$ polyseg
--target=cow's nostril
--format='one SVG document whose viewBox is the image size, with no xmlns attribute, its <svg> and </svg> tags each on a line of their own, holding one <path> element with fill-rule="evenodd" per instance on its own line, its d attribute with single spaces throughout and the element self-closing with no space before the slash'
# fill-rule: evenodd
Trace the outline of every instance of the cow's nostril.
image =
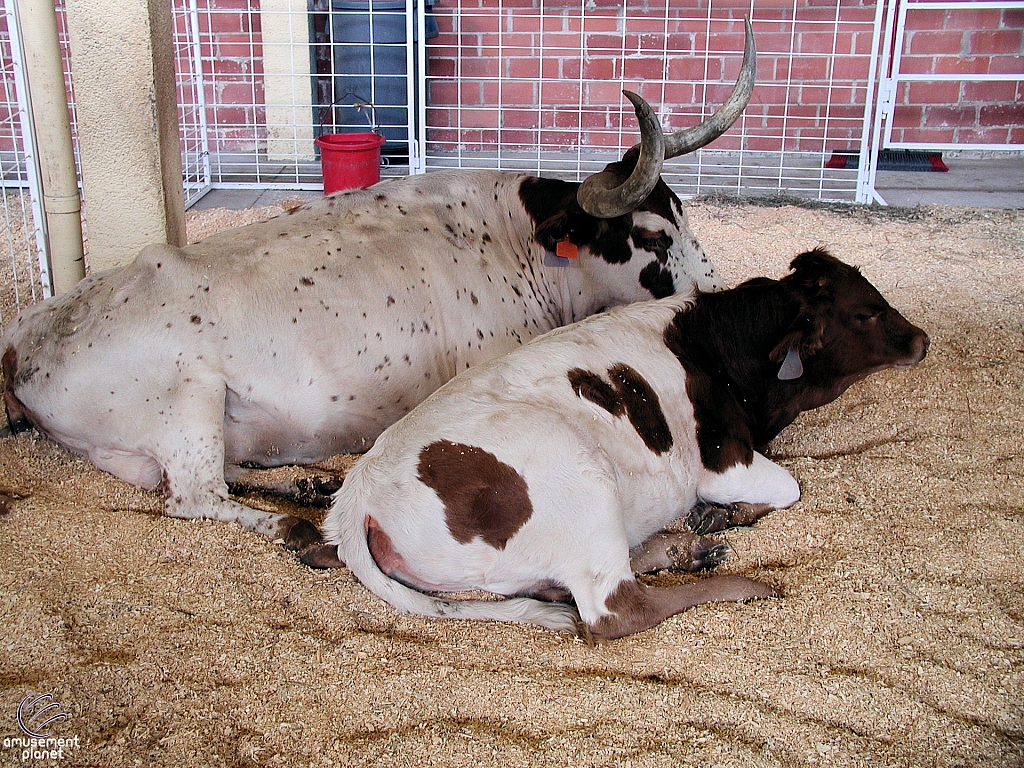
<svg viewBox="0 0 1024 768">
<path fill-rule="evenodd" d="M 918 337 L 916 346 L 920 348 L 919 360 L 925 356 L 930 346 L 930 339 L 928 335 L 923 333 Z"/>
</svg>

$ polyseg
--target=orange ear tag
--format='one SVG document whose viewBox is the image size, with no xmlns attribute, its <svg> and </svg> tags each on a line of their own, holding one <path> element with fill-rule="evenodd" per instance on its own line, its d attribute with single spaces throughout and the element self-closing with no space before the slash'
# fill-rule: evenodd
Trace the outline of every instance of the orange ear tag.
<svg viewBox="0 0 1024 768">
<path fill-rule="evenodd" d="M 563 258 L 572 259 L 578 258 L 578 250 L 576 245 L 571 242 L 567 233 L 562 241 L 559 241 L 556 245 L 556 255 Z"/>
</svg>

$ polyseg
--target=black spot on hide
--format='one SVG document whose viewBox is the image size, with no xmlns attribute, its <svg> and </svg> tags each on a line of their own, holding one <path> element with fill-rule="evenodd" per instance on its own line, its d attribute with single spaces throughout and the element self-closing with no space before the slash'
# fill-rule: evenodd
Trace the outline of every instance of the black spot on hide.
<svg viewBox="0 0 1024 768">
<path fill-rule="evenodd" d="M 675 292 L 674 281 L 670 272 L 657 261 L 653 261 L 640 271 L 639 280 L 641 286 L 648 290 L 654 298 L 664 298 L 671 295 Z"/>
</svg>

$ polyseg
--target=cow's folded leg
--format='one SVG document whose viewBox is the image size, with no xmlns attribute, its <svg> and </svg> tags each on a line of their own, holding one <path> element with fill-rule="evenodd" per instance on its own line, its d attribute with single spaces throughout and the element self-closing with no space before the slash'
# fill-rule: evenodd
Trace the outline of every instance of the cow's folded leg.
<svg viewBox="0 0 1024 768">
<path fill-rule="evenodd" d="M 191 432 L 182 431 L 174 434 L 158 453 L 162 457 L 164 504 L 165 514 L 170 517 L 186 519 L 202 518 L 234 523 L 274 540 L 282 540 L 288 549 L 301 550 L 322 539 L 313 523 L 298 517 L 255 509 L 230 500 L 224 476 L 224 461 L 223 446 L 219 434 L 212 437 L 199 431 Z"/>
<path fill-rule="evenodd" d="M 236 468 L 232 471 L 226 470 L 229 490 L 234 495 L 253 493 L 276 496 L 302 506 L 325 509 L 329 508 L 333 496 L 342 485 L 343 478 L 321 471 L 298 467 L 280 467 L 272 469 L 260 469 Z"/>
<path fill-rule="evenodd" d="M 740 576 L 724 575 L 709 577 L 690 584 L 661 587 L 645 585 L 632 579 L 621 582 L 605 601 L 605 613 L 595 621 L 587 622 L 594 637 L 612 639 L 643 631 L 656 625 L 665 619 L 699 605 L 711 602 L 739 602 L 780 596 L 778 592 L 769 585 Z"/>
<path fill-rule="evenodd" d="M 724 505 L 719 505 L 707 503 L 700 503 L 693 507 L 685 520 L 685 525 L 696 534 L 704 535 L 722 531 L 733 527 L 751 525 L 774 509 L 770 504 L 752 504 L 744 502 L 739 502 L 734 504 Z"/>
<path fill-rule="evenodd" d="M 630 551 L 630 564 L 634 573 L 650 573 L 660 570 L 672 570 L 690 572 L 714 569 L 728 558 L 729 546 L 724 542 L 688 532 L 666 533 L 654 535 Z"/>
<path fill-rule="evenodd" d="M 300 551 L 321 540 L 321 536 L 315 525 L 300 517 L 260 510 L 245 506 L 229 499 L 225 490 L 224 494 L 205 494 L 202 498 L 173 496 L 165 500 L 165 514 L 170 517 L 185 519 L 208 519 L 224 522 L 231 522 L 275 541 L 281 540 L 287 549 Z"/>
</svg>

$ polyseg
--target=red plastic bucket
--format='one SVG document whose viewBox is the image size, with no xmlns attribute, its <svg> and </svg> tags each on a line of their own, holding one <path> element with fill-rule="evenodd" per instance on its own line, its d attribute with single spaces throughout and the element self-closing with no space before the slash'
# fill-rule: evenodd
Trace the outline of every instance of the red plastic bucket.
<svg viewBox="0 0 1024 768">
<path fill-rule="evenodd" d="M 342 190 L 361 188 L 371 186 L 380 181 L 380 149 L 386 139 L 381 134 L 362 132 L 364 133 L 324 134 L 315 140 L 315 144 L 320 148 L 325 195 Z"/>
</svg>

